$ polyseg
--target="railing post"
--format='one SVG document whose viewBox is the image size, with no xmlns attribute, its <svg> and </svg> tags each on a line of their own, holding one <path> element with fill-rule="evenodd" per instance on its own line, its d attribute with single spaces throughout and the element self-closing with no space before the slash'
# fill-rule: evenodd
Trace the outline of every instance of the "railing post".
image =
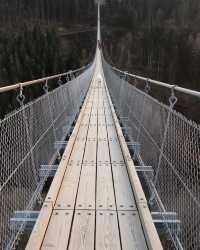
<svg viewBox="0 0 200 250">
<path fill-rule="evenodd" d="M 130 105 L 128 105 L 128 120 L 130 116 L 133 111 L 134 106 L 132 106 L 132 104 L 134 100 L 134 96 L 132 94 L 131 98 L 132 96 Z M 137 85 L 137 81 L 135 77 L 134 82 L 135 86 L 134 84 L 135 88 Z M 136 93 L 136 91 L 133 92 Z"/>
<path fill-rule="evenodd" d="M 67 86 L 67 91 L 68 99 L 70 100 L 70 104 L 72 112 L 73 119 L 75 119 L 76 113 L 74 102 L 73 98 L 71 97 L 73 96 L 71 87 L 70 84 L 71 84 L 70 82 Z"/>
<path fill-rule="evenodd" d="M 61 86 L 63 91 L 61 91 L 61 95 L 62 99 L 63 110 L 67 109 L 67 107 L 64 107 L 67 105 L 65 101 L 66 100 L 65 95 L 65 87 L 68 87 L 66 86 L 62 86 L 63 82 L 61 79 L 60 77 L 58 81 L 58 85 L 60 88 Z"/>
<path fill-rule="evenodd" d="M 146 98 L 150 90 L 150 87 L 149 82 L 147 79 L 144 91 L 145 92 L 143 96 L 143 100 L 141 109 L 141 113 L 139 121 L 139 127 L 136 141 L 139 142 L 141 131 L 143 117 L 144 113 Z"/>
<path fill-rule="evenodd" d="M 76 97 L 76 113 L 78 113 L 79 107 L 79 103 L 80 97 L 79 92 L 80 94 L 79 90 L 79 86 L 78 88 L 79 84 L 79 79 L 78 75 L 77 78 L 74 74 L 74 78 L 76 82 L 77 87 L 76 85 L 75 87 L 76 95 L 77 99 Z M 79 101 L 78 99 L 79 97 Z"/>
<path fill-rule="evenodd" d="M 24 123 L 25 123 L 25 128 L 28 142 L 30 153 L 32 167 L 33 172 L 33 176 L 37 185 L 38 181 L 39 183 L 39 175 L 37 173 L 37 169 L 35 163 L 33 152 L 33 147 L 30 134 L 30 129 L 29 127 L 24 105 L 25 97 L 23 93 L 23 88 L 21 84 L 20 86 L 20 92 L 18 96 L 17 95 L 17 100 L 19 103 L 22 111 Z"/>
<path fill-rule="evenodd" d="M 127 124 L 129 124 L 131 117 L 131 116 L 133 113 L 135 106 L 131 104 L 133 104 L 134 103 L 136 94 L 136 91 L 134 91 L 134 95 L 130 90 L 131 98 L 130 104 L 127 105 L 128 107 L 127 122 Z M 135 83 L 136 83 L 136 79 L 135 78 Z M 131 137 L 133 136 L 132 134 Z M 135 85 L 136 88 L 136 84 Z"/>
<path fill-rule="evenodd" d="M 72 76 L 73 78 L 71 71 L 67 74 L 66 80 L 70 81 L 67 86 L 68 86 L 67 90 L 67 94 L 70 101 L 71 108 L 73 111 L 72 110 L 73 114 L 73 118 L 75 118 L 77 112 L 75 104 L 73 99 L 72 96 L 74 96 L 73 93 L 73 91 L 74 93 L 73 88 L 75 86 L 71 85 Z"/>
<path fill-rule="evenodd" d="M 51 121 L 53 130 L 54 142 L 58 141 L 57 140 L 56 131 L 54 121 L 53 115 L 52 104 L 50 101 L 49 94 L 48 80 L 45 81 L 45 86 L 44 84 L 43 89 L 45 93 L 47 96 L 48 100 L 48 104 L 49 108 L 50 116 Z M 61 158 L 60 153 L 58 149 L 57 152 L 58 158 L 60 158 L 60 156 Z"/>
<path fill-rule="evenodd" d="M 171 89 L 171 95 L 169 99 L 169 104 L 170 104 L 167 117 L 164 133 L 162 142 L 160 152 L 158 164 L 156 171 L 155 176 L 153 183 L 155 188 L 156 188 L 157 183 L 160 170 L 161 164 L 162 159 L 163 155 L 164 148 L 167 137 L 167 133 L 169 128 L 170 122 L 170 118 L 174 107 L 178 100 L 174 93 L 174 90 L 176 86 L 173 86 Z M 150 197 L 149 201 L 150 205 L 153 201 L 155 197 L 155 192 L 153 192 Z"/>
<path fill-rule="evenodd" d="M 123 99 L 122 101 L 123 97 L 124 92 L 125 94 L 125 88 L 123 88 L 123 81 L 126 81 L 126 78 L 127 76 L 125 71 L 123 75 L 121 75 L 120 80 L 121 78 L 120 82 L 120 86 L 119 97 L 120 102 L 119 105 L 119 110 L 118 108 L 119 115 L 121 115 Z"/>
</svg>

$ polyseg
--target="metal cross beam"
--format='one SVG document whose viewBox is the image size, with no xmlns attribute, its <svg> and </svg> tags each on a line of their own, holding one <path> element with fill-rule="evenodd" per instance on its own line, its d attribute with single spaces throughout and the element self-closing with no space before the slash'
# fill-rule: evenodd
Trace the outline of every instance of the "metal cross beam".
<svg viewBox="0 0 200 250">
<path fill-rule="evenodd" d="M 170 228 L 176 228 L 175 232 L 180 231 L 180 226 L 181 222 L 177 217 L 177 213 L 173 212 L 151 212 L 152 217 L 154 222 L 159 230 L 164 230 L 166 225 Z"/>
<path fill-rule="evenodd" d="M 22 224 L 25 224 L 24 231 L 28 231 L 28 232 L 32 231 L 33 228 L 40 212 L 41 211 L 15 211 L 14 215 L 10 220 L 10 226 L 12 230 L 16 230 L 20 228 Z"/>
<path fill-rule="evenodd" d="M 39 172 L 40 178 L 46 176 L 50 177 L 54 177 L 58 167 L 58 165 L 42 165 L 40 166 L 40 170 Z"/>
<path fill-rule="evenodd" d="M 54 144 L 55 149 L 59 150 L 65 148 L 68 142 L 69 141 L 56 141 Z"/>
</svg>

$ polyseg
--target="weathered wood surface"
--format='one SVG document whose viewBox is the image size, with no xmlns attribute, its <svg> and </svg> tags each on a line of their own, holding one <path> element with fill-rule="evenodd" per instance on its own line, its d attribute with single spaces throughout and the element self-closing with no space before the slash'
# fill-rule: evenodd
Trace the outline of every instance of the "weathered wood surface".
<svg viewBox="0 0 200 250">
<path fill-rule="evenodd" d="M 119 250 L 121 249 L 120 242 L 120 234 L 118 226 L 117 212 L 115 211 L 97 211 L 96 218 L 96 249 L 99 250 L 109 249 L 110 250 Z"/>
<path fill-rule="evenodd" d="M 73 226 L 72 224 L 72 229 L 71 236 L 69 244 L 69 250 L 80 250 L 78 249 L 85 250 L 92 250 L 94 249 L 95 229 L 95 212 L 92 210 L 86 211 L 88 210 L 76 210 L 75 212 Z"/>
<path fill-rule="evenodd" d="M 58 250 L 67 249 L 68 242 L 69 238 L 71 225 L 73 213 L 72 211 L 58 210 L 54 210 L 47 230 L 44 239 L 41 250 L 51 249 Z"/>
</svg>

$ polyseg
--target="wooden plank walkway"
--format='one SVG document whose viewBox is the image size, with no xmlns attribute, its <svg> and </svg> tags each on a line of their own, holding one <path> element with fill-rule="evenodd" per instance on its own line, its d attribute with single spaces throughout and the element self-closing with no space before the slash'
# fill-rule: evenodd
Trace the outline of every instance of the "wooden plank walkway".
<svg viewBox="0 0 200 250">
<path fill-rule="evenodd" d="M 127 148 L 117 119 L 111 101 L 104 78 L 100 52 L 97 48 L 96 65 L 93 79 L 73 133 L 66 148 L 54 179 L 26 248 L 28 250 L 36 250 L 40 249 L 51 250 L 65 249 L 76 250 L 81 249 L 90 250 L 101 250 L 106 249 L 115 250 L 122 249 L 126 250 L 137 249 L 154 249 L 158 250 L 162 248 L 151 217 L 142 189 Z"/>
</svg>

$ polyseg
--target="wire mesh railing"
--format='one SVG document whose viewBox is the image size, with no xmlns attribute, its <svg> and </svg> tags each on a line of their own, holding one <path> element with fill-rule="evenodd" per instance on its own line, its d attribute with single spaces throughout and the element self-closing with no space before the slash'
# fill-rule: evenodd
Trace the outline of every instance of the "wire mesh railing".
<svg viewBox="0 0 200 250">
<path fill-rule="evenodd" d="M 143 175 L 147 182 L 149 201 L 149 205 L 153 211 L 158 212 L 163 216 L 163 223 L 170 239 L 163 239 L 163 246 L 167 249 L 199 249 L 200 243 L 200 146 L 200 126 L 194 122 L 189 120 L 173 109 L 177 100 L 174 93 L 174 86 L 171 87 L 171 95 L 169 99 L 169 106 L 165 105 L 149 95 L 150 87 L 149 81 L 145 80 L 145 87 L 143 91 L 128 82 L 126 73 L 120 72 L 113 68 L 104 61 L 103 65 L 108 87 L 115 107 L 128 136 L 128 138 L 131 142 L 140 144 L 140 153 L 138 157 L 140 164 L 153 167 L 153 177 L 145 171 Z M 176 215 L 176 220 L 167 221 L 167 214 L 172 213 Z M 138 81 L 144 81 L 144 79 L 138 79 Z"/>
<path fill-rule="evenodd" d="M 52 165 L 59 154 L 58 149 L 55 148 L 55 142 L 64 139 L 73 121 L 78 113 L 87 91 L 91 80 L 93 69 L 93 64 L 83 72 L 76 72 L 77 77 L 75 77 L 73 72 L 62 75 L 62 81 L 60 75 L 56 76 L 59 86 L 55 89 L 49 92 L 48 78 L 40 80 L 44 82 L 43 87 L 44 95 L 24 105 L 24 98 L 22 85 L 20 85 L 20 93 L 17 99 L 20 104 L 20 108 L 7 115 L 4 119 L 0 121 L 0 164 L 1 168 L 0 173 L 0 249 L 9 249 L 14 247 L 18 237 L 23 231 L 25 224 L 23 223 L 18 227 L 12 227 L 10 223 L 10 219 L 14 214 L 15 211 L 21 211 L 33 209 L 45 183 L 48 176 L 48 172 L 44 175 L 40 176 L 40 169 L 41 165 Z M 49 172 L 52 170 L 49 167 Z"/>
</svg>

